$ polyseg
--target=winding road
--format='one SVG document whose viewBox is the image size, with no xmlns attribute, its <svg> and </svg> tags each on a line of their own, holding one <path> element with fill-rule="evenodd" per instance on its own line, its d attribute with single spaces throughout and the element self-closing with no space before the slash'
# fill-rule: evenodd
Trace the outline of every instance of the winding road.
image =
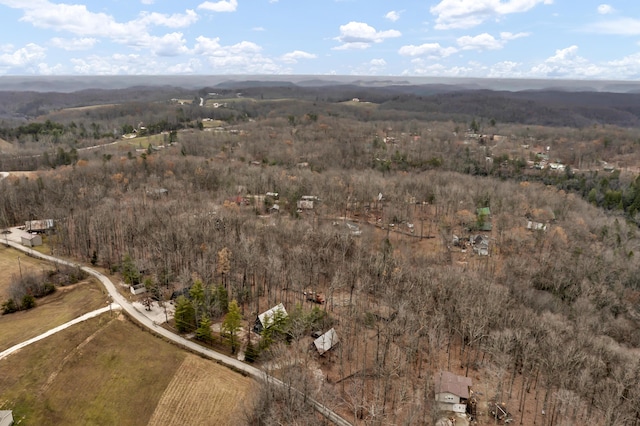
<svg viewBox="0 0 640 426">
<path fill-rule="evenodd" d="M 336 425 L 341 426 L 351 426 L 351 423 L 321 403 L 303 394 L 295 388 L 291 388 L 283 382 L 261 370 L 231 357 L 219 353 L 173 333 L 165 328 L 161 327 L 138 310 L 121 294 L 117 290 L 112 281 L 106 276 L 95 269 L 72 262 L 41 253 L 23 245 L 7 236 L 3 243 L 21 251 L 33 257 L 72 267 L 78 267 L 87 273 L 97 278 L 104 286 L 114 302 L 118 304 L 129 317 L 155 334 L 161 336 L 174 343 L 193 352 L 214 360 L 230 368 L 254 378 L 291 391 L 300 395 L 321 414 Z"/>
</svg>

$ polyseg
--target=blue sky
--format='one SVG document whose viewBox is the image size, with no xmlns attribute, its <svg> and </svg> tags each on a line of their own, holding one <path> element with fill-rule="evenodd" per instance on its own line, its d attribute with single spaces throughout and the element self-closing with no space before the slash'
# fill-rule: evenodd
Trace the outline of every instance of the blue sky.
<svg viewBox="0 0 640 426">
<path fill-rule="evenodd" d="M 442 0 L 438 1 L 398 0 L 213 0 L 209 1 L 173 0 L 82 0 L 67 3 L 54 0 L 0 0 L 3 28 L 0 40 L 0 75 L 56 75 L 271 74 L 486 77 L 640 80 L 640 3 L 636 0 L 619 0 L 606 3 L 588 0 Z"/>
</svg>

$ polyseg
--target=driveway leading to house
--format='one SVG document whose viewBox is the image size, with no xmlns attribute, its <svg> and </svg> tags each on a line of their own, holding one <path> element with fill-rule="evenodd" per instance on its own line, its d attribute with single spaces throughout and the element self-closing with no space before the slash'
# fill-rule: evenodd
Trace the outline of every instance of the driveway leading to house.
<svg viewBox="0 0 640 426">
<path fill-rule="evenodd" d="M 129 317 L 139 324 L 147 328 L 153 333 L 163 337 L 188 350 L 214 360 L 228 367 L 259 380 L 264 381 L 292 392 L 301 396 L 321 414 L 330 421 L 339 426 L 352 426 L 349 422 L 321 403 L 303 394 L 296 389 L 288 386 L 283 382 L 261 370 L 236 359 L 214 351 L 182 337 L 158 325 L 159 323 L 148 317 L 131 303 L 121 294 L 117 290 L 112 281 L 102 273 L 92 268 L 76 263 L 38 252 L 21 244 L 18 232 L 7 233 L 4 243 L 26 253 L 31 256 L 59 264 L 78 268 L 100 280 L 112 299 L 113 303 L 118 304 Z"/>
</svg>

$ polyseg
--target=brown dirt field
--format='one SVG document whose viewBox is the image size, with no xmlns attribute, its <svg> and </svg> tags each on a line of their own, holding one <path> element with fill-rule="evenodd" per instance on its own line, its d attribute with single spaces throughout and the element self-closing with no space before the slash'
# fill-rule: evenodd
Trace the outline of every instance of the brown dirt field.
<svg viewBox="0 0 640 426">
<path fill-rule="evenodd" d="M 162 396 L 149 422 L 149 426 L 186 424 L 193 425 L 236 425 L 240 423 L 241 413 L 246 404 L 247 397 L 255 383 L 252 379 L 243 376 L 210 360 L 206 360 L 195 355 L 188 355 L 176 373 L 173 379 Z"/>
</svg>

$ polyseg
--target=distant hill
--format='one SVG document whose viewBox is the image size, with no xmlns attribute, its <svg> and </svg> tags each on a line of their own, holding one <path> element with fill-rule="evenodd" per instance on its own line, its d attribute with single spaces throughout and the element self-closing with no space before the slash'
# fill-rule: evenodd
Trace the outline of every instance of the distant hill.
<svg viewBox="0 0 640 426">
<path fill-rule="evenodd" d="M 215 92 L 219 98 L 236 98 L 240 92 L 242 98 L 265 100 L 287 99 L 314 102 L 337 103 L 356 98 L 381 105 L 375 119 L 382 119 L 393 111 L 411 118 L 434 120 L 465 120 L 475 118 L 520 124 L 581 127 L 597 124 L 607 124 L 628 127 L 640 125 L 640 82 L 491 79 L 455 79 L 451 78 L 312 76 L 220 76 L 113 77 L 0 77 L 0 90 L 12 86 L 12 90 L 0 91 L 0 118 L 22 120 L 40 116 L 56 109 L 106 104 L 167 101 L 172 98 L 191 99 L 198 97 L 206 98 Z"/>
<path fill-rule="evenodd" d="M 519 79 L 498 79 L 390 76 L 328 76 L 306 75 L 209 75 L 173 76 L 141 76 L 0 76 L 0 91 L 71 92 L 88 89 L 124 89 L 137 86 L 169 86 L 187 89 L 198 89 L 204 87 L 233 82 L 233 87 L 239 86 L 255 85 L 264 86 L 268 83 L 284 85 L 293 84 L 303 87 L 318 87 L 344 85 L 349 84 L 364 87 L 441 85 L 455 86 L 459 89 L 482 89 L 508 91 L 539 90 L 585 91 L 626 93 L 640 91 L 640 82 L 631 81 L 569 80 Z"/>
</svg>

